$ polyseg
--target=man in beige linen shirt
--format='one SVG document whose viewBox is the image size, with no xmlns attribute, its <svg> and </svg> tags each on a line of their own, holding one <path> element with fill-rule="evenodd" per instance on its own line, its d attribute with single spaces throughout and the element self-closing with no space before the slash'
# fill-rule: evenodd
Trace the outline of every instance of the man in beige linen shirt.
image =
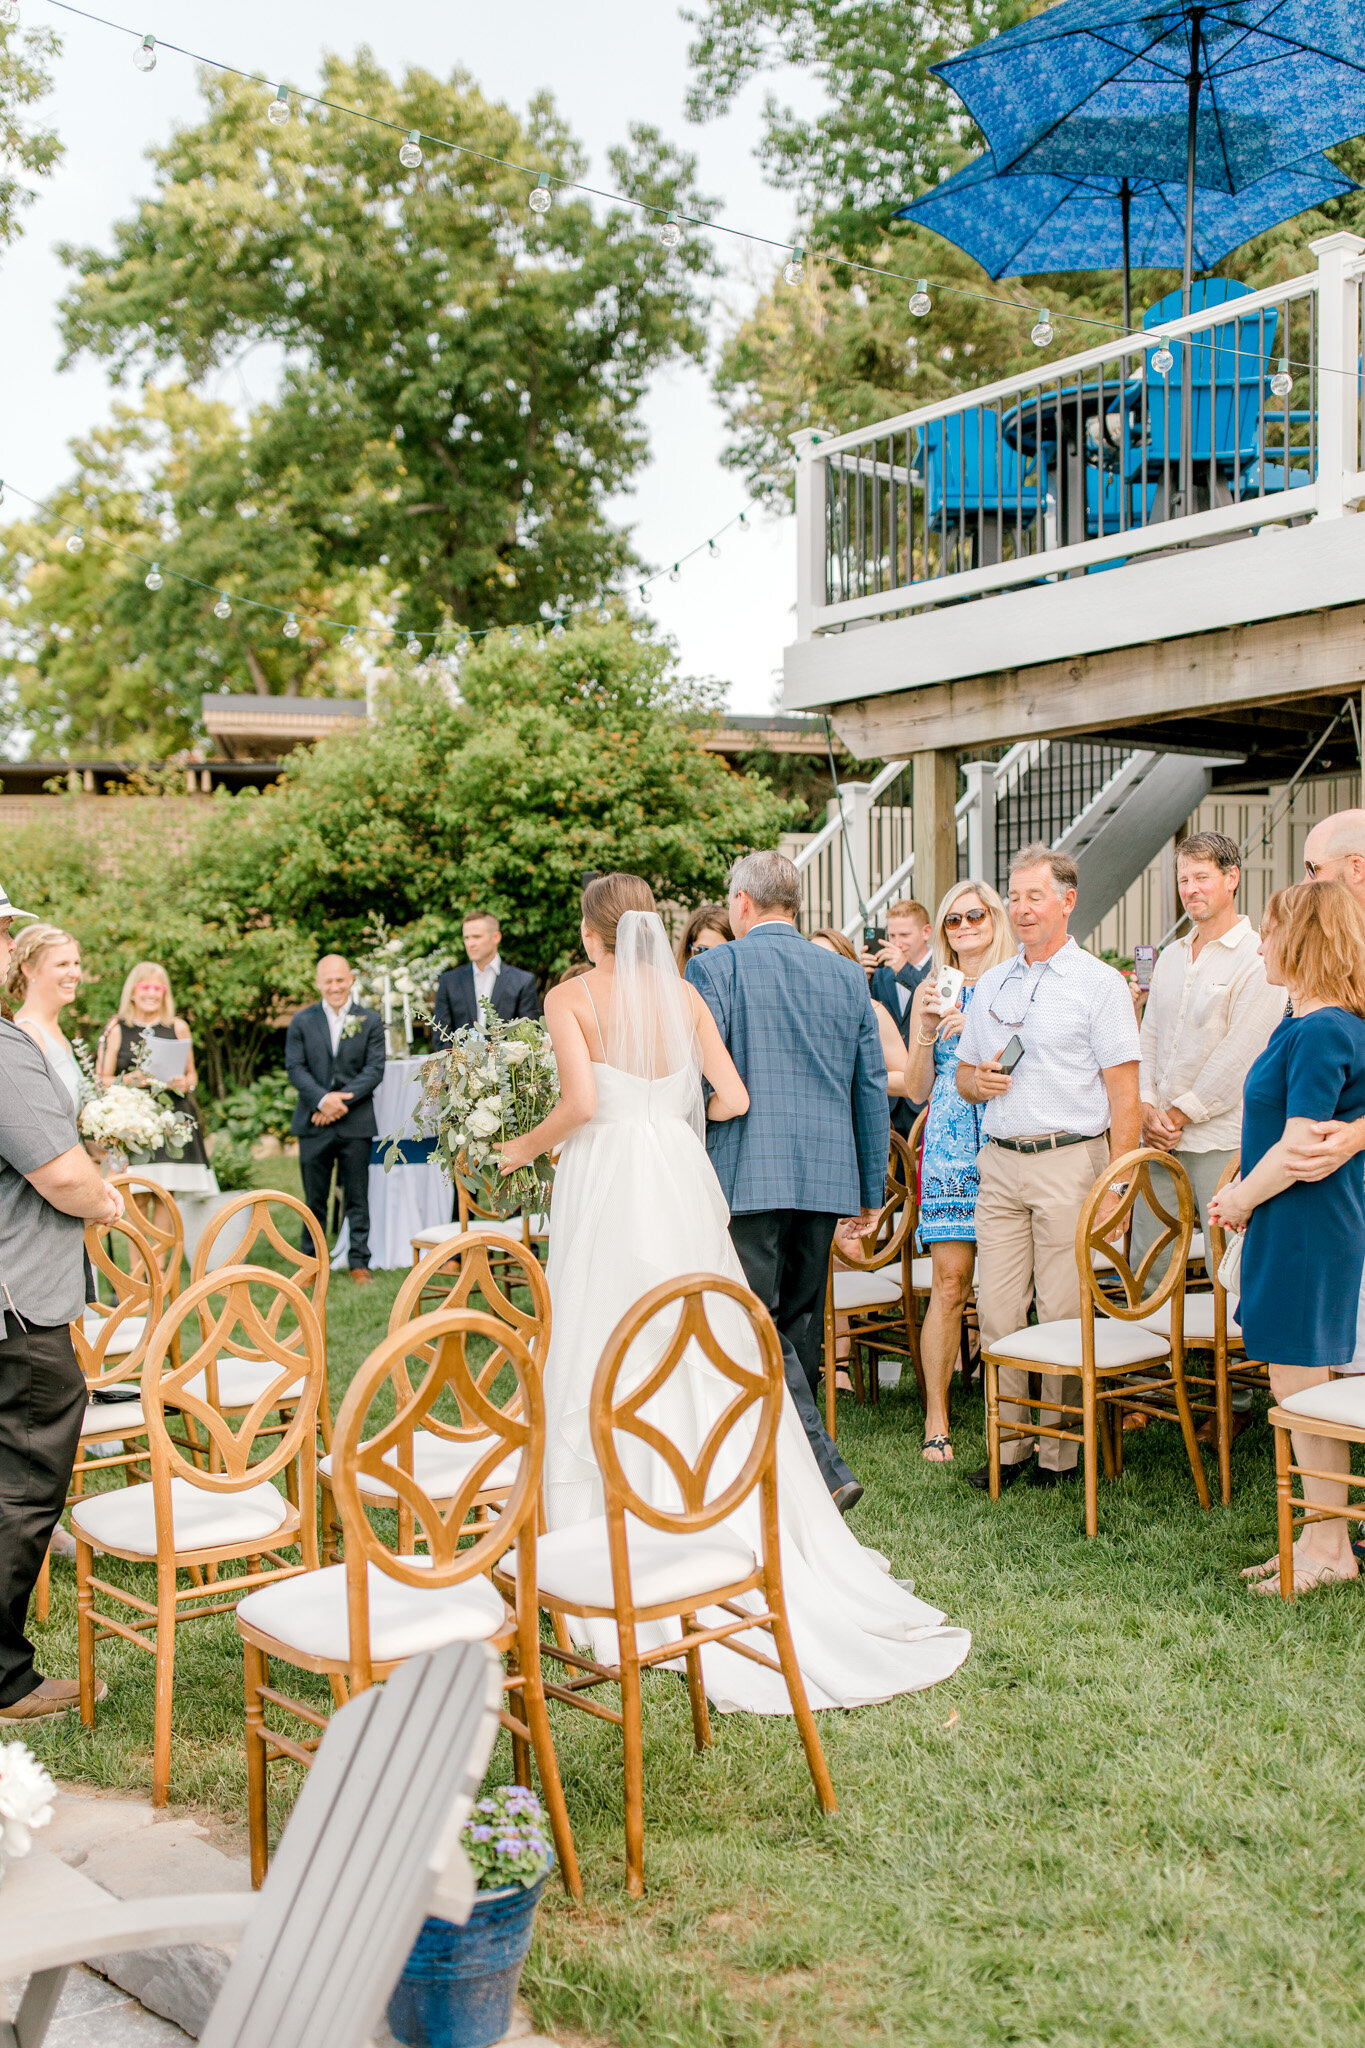
<svg viewBox="0 0 1365 2048">
<path fill-rule="evenodd" d="M 1256 929 L 1234 907 L 1240 877 L 1238 848 L 1221 833 L 1192 835 L 1177 850 L 1177 887 L 1193 930 L 1163 950 L 1157 962 L 1141 1028 L 1140 1092 L 1143 1116 L 1143 1143 L 1177 1155 L 1191 1180 L 1201 1223 L 1220 1176 L 1240 1148 L 1243 1089 L 1247 1073 L 1284 1013 L 1284 992 L 1267 984 Z M 1152 1221 L 1145 1210 L 1135 1216 L 1135 1226 Z"/>
</svg>

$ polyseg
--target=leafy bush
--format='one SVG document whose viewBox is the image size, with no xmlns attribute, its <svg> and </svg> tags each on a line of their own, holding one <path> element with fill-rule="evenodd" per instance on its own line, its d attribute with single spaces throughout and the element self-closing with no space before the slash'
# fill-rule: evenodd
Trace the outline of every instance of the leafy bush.
<svg viewBox="0 0 1365 2048">
<path fill-rule="evenodd" d="M 256 1186 L 255 1165 L 249 1144 L 224 1132 L 220 1132 L 214 1139 L 211 1155 L 211 1165 L 221 1191 L 225 1193 L 243 1191 Z"/>
<path fill-rule="evenodd" d="M 249 1085 L 232 1089 L 222 1099 L 211 1106 L 209 1120 L 211 1127 L 226 1134 L 232 1140 L 251 1145 L 263 1137 L 286 1138 L 298 1097 L 284 1069 L 271 1068 Z"/>
</svg>

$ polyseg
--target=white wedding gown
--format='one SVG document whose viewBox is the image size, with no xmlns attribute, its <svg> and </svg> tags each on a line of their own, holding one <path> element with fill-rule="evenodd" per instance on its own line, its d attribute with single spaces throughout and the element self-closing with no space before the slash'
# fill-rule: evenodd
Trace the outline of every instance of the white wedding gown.
<svg viewBox="0 0 1365 2048">
<path fill-rule="evenodd" d="M 613 1065 L 594 1063 L 597 1112 L 564 1143 L 556 1174 L 548 1262 L 553 1324 L 544 1381 L 547 1413 L 546 1510 L 551 1531 L 572 1526 L 603 1513 L 603 1492 L 589 1433 L 589 1393 L 603 1348 L 619 1319 L 655 1284 L 699 1271 L 745 1280 L 728 1233 L 728 1208 L 695 1126 L 699 1087 L 695 1067 L 647 1080 Z M 884 1557 L 856 1542 L 824 1485 L 791 1398 L 784 1392 L 778 1451 L 781 1568 L 794 1641 L 812 1708 L 861 1706 L 933 1685 L 955 1671 L 969 1653 L 970 1635 L 895 1582 Z M 693 1348 L 643 1412 L 691 1459 L 737 1391 Z M 719 1710 L 777 1714 L 791 1711 L 782 1677 L 717 1644 L 702 1651 L 707 1694 Z M 632 1484 L 659 1506 L 677 1507 L 679 1498 L 656 1455 L 618 1434 L 617 1442 Z M 736 1307 L 712 1296 L 707 1310 L 727 1352 L 755 1357 L 752 1333 Z M 630 1360 L 617 1391 L 637 1383 L 662 1350 L 677 1318 L 659 1318 Z M 615 1656 L 615 1627 L 575 1622 L 575 1633 L 608 1661 Z M 755 1491 L 728 1524 L 757 1550 L 760 1503 Z M 721 1483 L 737 1469 L 752 1437 L 737 1429 Z M 640 1636 L 654 1647 L 677 1634 L 658 1623 Z M 772 1656 L 772 1636 L 757 1630 L 753 1645 Z"/>
</svg>

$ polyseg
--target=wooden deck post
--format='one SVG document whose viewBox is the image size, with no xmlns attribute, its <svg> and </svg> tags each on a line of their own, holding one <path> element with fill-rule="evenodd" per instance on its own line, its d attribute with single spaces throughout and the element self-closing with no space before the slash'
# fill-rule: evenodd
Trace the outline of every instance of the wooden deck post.
<svg viewBox="0 0 1365 2048">
<path fill-rule="evenodd" d="M 913 754 L 913 894 L 924 904 L 932 920 L 941 897 L 957 878 L 956 806 L 959 774 L 956 749 L 939 749 Z"/>
</svg>

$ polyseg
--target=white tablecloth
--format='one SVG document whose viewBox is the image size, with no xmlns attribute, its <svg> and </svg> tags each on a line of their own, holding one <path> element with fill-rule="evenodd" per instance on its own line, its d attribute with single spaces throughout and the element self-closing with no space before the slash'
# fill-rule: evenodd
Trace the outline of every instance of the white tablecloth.
<svg viewBox="0 0 1365 2048">
<path fill-rule="evenodd" d="M 378 1130 L 369 1167 L 370 1257 L 373 1268 L 407 1268 L 412 1262 L 411 1237 L 418 1231 L 450 1220 L 454 1206 L 453 1188 L 429 1154 L 430 1142 L 411 1137 L 410 1120 L 420 1095 L 421 1058 L 387 1060 L 383 1079 L 373 1096 Z M 403 1136 L 407 1163 L 397 1163 L 386 1173 L 382 1162 L 393 1134 Z M 344 1219 L 331 1262 L 334 1269 L 348 1267 L 349 1229 Z"/>
</svg>

